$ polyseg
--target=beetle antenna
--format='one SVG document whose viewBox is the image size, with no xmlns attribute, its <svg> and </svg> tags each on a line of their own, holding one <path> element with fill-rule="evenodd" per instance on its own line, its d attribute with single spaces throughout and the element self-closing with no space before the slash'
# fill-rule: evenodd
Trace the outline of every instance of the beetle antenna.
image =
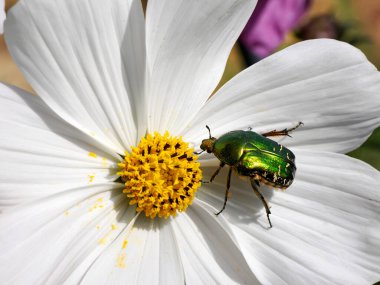
<svg viewBox="0 0 380 285">
<path fill-rule="evenodd" d="M 209 134 L 209 139 L 211 139 L 212 138 L 210 129 L 208 125 L 206 125 L 207 130 L 208 128 Z"/>
<path fill-rule="evenodd" d="M 203 150 L 199 152 L 195 152 L 192 154 L 199 155 L 205 151 L 206 150 Z"/>
</svg>

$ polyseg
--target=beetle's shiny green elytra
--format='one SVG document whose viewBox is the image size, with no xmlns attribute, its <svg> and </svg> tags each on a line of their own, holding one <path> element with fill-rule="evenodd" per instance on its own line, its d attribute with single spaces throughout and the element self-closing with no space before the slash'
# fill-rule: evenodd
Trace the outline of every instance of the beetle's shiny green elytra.
<svg viewBox="0 0 380 285">
<path fill-rule="evenodd" d="M 239 175 L 253 177 L 260 182 L 268 184 L 274 187 L 287 188 L 293 182 L 296 169 L 295 162 L 295 156 L 290 150 L 274 141 L 254 132 L 250 131 L 237 130 L 224 134 L 214 142 L 212 153 L 222 162 L 230 166 L 233 166 Z"/>
<path fill-rule="evenodd" d="M 270 212 L 269 207 L 265 199 L 259 191 L 257 186 L 262 182 L 276 188 L 280 188 L 285 189 L 291 185 L 294 179 L 296 171 L 295 156 L 292 151 L 278 143 L 268 138 L 272 136 L 289 136 L 288 134 L 300 126 L 303 122 L 299 122 L 297 126 L 293 128 L 280 131 L 273 130 L 273 131 L 261 134 L 251 131 L 238 130 L 229 132 L 223 135 L 217 139 L 211 136 L 211 132 L 208 126 L 209 134 L 209 138 L 203 140 L 200 146 L 202 150 L 215 155 L 220 161 L 220 166 L 211 177 L 210 182 L 214 179 L 224 165 L 230 166 L 229 173 L 227 179 L 227 186 L 223 208 L 216 215 L 220 214 L 225 208 L 227 202 L 230 185 L 231 173 L 233 169 L 239 175 L 249 177 L 253 189 L 255 193 L 261 200 L 265 208 L 270 226 L 272 226 L 269 216 Z"/>
</svg>

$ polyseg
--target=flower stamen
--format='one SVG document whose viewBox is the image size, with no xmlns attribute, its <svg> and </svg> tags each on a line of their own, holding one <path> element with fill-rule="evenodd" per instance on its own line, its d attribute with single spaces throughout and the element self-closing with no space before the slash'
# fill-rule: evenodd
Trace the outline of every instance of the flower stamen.
<svg viewBox="0 0 380 285">
<path fill-rule="evenodd" d="M 195 194 L 201 183 L 202 174 L 199 163 L 197 161 L 197 156 L 193 154 L 193 149 L 189 147 L 188 143 L 184 142 L 181 137 L 171 137 L 167 131 L 163 136 L 155 131 L 153 136 L 149 134 L 141 140 L 137 147 L 133 147 L 131 153 L 126 152 L 125 157 L 123 162 L 119 164 L 120 170 L 119 175 L 125 183 L 125 187 L 123 191 L 130 199 L 129 205 L 137 205 L 136 212 L 145 212 L 146 217 L 155 218 L 156 216 L 167 218 L 185 210 L 193 201 Z"/>
</svg>

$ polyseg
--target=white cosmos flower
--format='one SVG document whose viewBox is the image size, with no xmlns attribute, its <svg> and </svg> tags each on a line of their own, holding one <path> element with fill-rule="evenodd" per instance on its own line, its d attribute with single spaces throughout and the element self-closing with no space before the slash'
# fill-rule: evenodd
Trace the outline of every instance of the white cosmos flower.
<svg viewBox="0 0 380 285">
<path fill-rule="evenodd" d="M 252 11 L 256 1 L 227 1 L 149 0 L 145 21 L 140 1 L 128 0 L 22 0 L 11 9 L 6 21 L 6 41 L 14 58 L 39 97 L 33 96 L 13 87 L 0 84 L 0 208 L 0 278 L 2 284 L 182 284 L 365 284 L 380 280 L 380 177 L 379 172 L 364 163 L 341 154 L 359 146 L 380 122 L 380 75 L 360 51 L 344 43 L 331 40 L 306 41 L 288 48 L 262 61 L 239 74 L 209 99 L 221 76 L 230 50 Z M 299 120 L 305 124 L 289 137 L 281 138 L 281 142 L 295 152 L 298 170 L 294 184 L 285 191 L 261 190 L 271 204 L 273 228 L 269 229 L 264 209 L 247 182 L 232 176 L 232 195 L 223 214 L 217 217 L 213 214 L 222 207 L 224 197 L 226 169 L 211 183 L 202 185 L 189 209 L 175 217 L 150 219 L 137 214 L 122 191 L 124 185 L 117 180 L 118 164 L 125 151 L 129 152 L 146 133 L 169 131 L 172 136 L 180 136 L 198 148 L 201 140 L 208 137 L 205 125 L 209 125 L 215 138 L 231 130 L 253 128 L 257 133 L 294 126 Z M 204 180 L 208 179 L 219 163 L 211 154 L 203 154 L 200 159 Z"/>
</svg>

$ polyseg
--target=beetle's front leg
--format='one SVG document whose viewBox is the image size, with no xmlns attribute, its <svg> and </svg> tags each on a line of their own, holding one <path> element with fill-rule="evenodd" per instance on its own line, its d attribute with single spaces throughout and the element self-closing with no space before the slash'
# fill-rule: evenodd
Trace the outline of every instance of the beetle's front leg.
<svg viewBox="0 0 380 285">
<path fill-rule="evenodd" d="M 223 162 L 221 162 L 218 168 L 211 177 L 210 180 L 211 183 L 219 173 L 222 168 L 224 167 L 225 163 Z"/>
<path fill-rule="evenodd" d="M 250 178 L 251 185 L 256 195 L 262 202 L 264 206 L 266 211 L 267 217 L 270 227 L 271 228 L 272 228 L 272 224 L 270 220 L 269 214 L 271 214 L 268 204 L 263 196 L 259 191 L 256 185 L 256 180 L 254 178 Z"/>
<path fill-rule="evenodd" d="M 222 168 L 224 167 L 225 163 L 221 162 L 219 166 L 215 172 L 214 172 L 209 181 L 203 181 L 202 179 L 202 183 L 211 183 L 219 173 Z"/>
<path fill-rule="evenodd" d="M 224 204 L 222 209 L 217 213 L 214 214 L 216 215 L 220 215 L 218 214 L 222 213 L 226 206 L 228 198 L 230 186 L 231 179 L 232 167 L 230 167 L 229 170 L 227 178 L 227 182 L 225 196 Z"/>
<path fill-rule="evenodd" d="M 288 136 L 290 137 L 289 133 L 293 131 L 302 125 L 304 124 L 301 122 L 299 122 L 295 127 L 288 129 L 286 128 L 280 131 L 274 130 L 261 134 L 261 135 L 265 137 L 278 136 Z"/>
</svg>

